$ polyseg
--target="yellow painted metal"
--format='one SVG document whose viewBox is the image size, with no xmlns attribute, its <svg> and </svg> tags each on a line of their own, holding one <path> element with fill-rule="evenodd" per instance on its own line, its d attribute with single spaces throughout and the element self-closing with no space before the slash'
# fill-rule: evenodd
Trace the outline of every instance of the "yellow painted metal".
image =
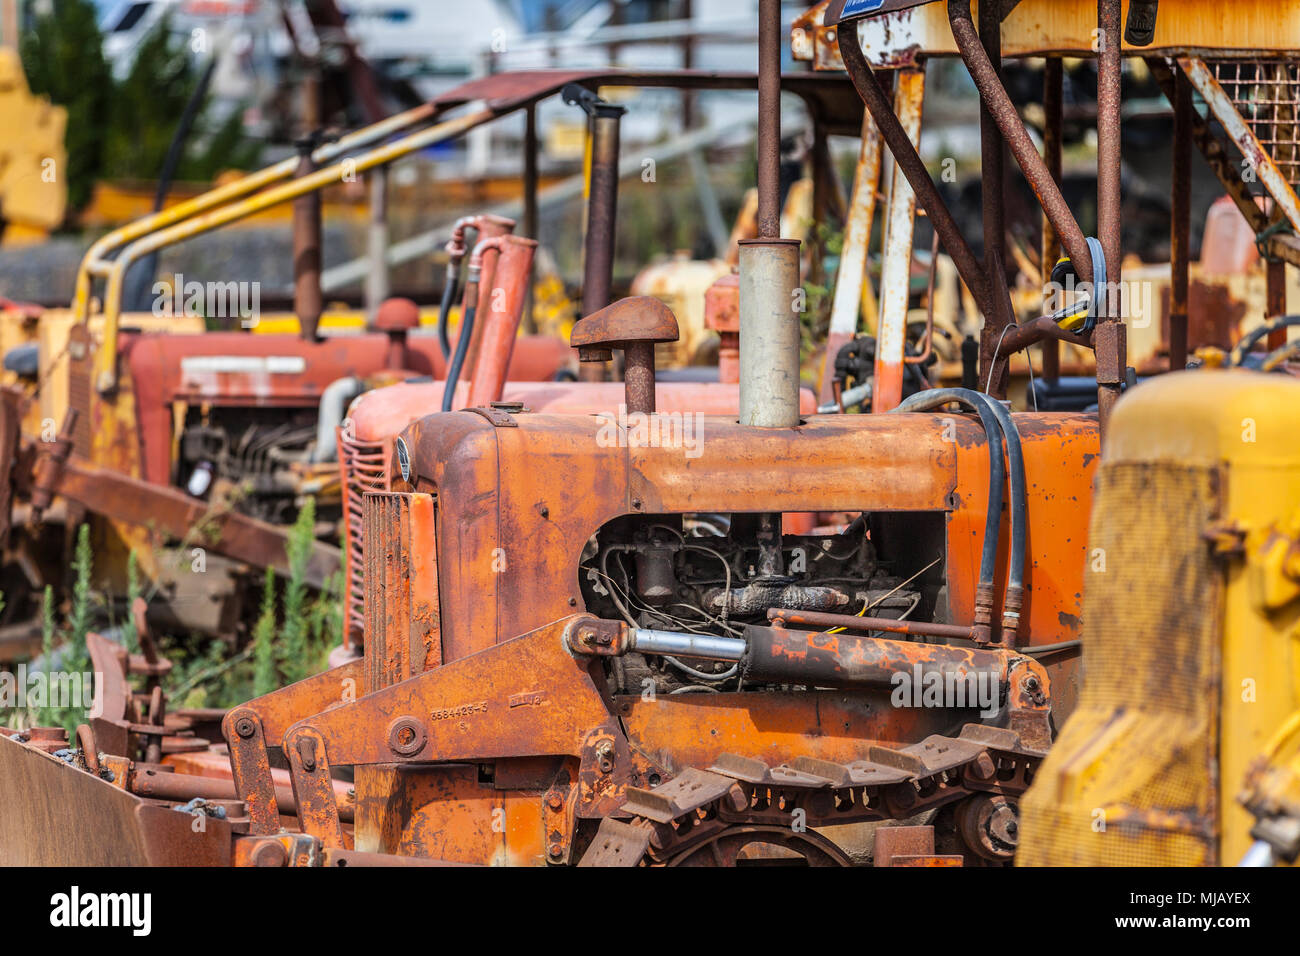
<svg viewBox="0 0 1300 956">
<path fill-rule="evenodd" d="M 1279 536 L 1290 546 L 1300 538 L 1300 380 L 1232 369 L 1171 374 L 1137 388 L 1118 404 L 1107 438 L 1095 500 L 1083 621 L 1085 685 L 1079 706 L 1062 731 L 1022 806 L 1020 864 L 1098 865 L 1235 864 L 1250 846 L 1252 818 L 1239 802 L 1250 765 L 1300 705 L 1300 565 L 1276 558 Z"/>
<path fill-rule="evenodd" d="M 106 275 L 109 253 L 156 230 L 171 226 L 291 177 L 299 162 L 294 156 L 275 164 L 123 226 L 108 233 L 92 244 L 83 259 L 76 278 L 73 310 L 78 319 L 84 321 L 89 311 L 92 275 Z M 432 118 L 433 108 L 425 105 L 394 116 L 323 145 L 312 154 L 317 163 L 330 162 L 352 150 L 367 146 L 417 123 Z"/>
<path fill-rule="evenodd" d="M 42 384 L 38 404 L 40 419 L 57 427 L 62 421 L 68 405 L 69 383 L 67 346 L 71 328 L 80 321 L 71 309 L 48 309 L 43 312 L 38 323 L 39 365 Z M 127 313 L 121 317 L 122 324 L 144 331 L 167 332 L 173 334 L 196 334 L 204 331 L 203 318 L 195 316 L 155 316 L 150 313 Z M 88 327 L 94 342 L 103 344 L 104 317 L 94 313 L 90 318 Z"/>
<path fill-rule="evenodd" d="M 1288 52 L 1300 48 L 1300 0 L 1165 0 L 1160 7 L 1154 44 L 1141 50 L 1125 46 L 1125 51 L 1138 55 L 1214 50 L 1217 56 L 1274 51 Z M 1003 22 L 1002 50 L 1006 57 L 1040 56 L 1050 52 L 1095 57 L 1097 4 L 1072 0 L 1019 0 Z M 860 41 L 868 60 L 875 66 L 897 66 L 918 56 L 958 56 L 947 15 L 947 3 L 937 2 L 858 22 Z M 835 28 L 823 26 L 824 3 L 797 19 L 792 30 L 791 45 L 795 59 L 811 60 L 817 69 L 842 69 Z M 1125 17 L 1129 3 L 1123 3 Z"/>
<path fill-rule="evenodd" d="M 0 205 L 6 225 L 4 240 L 11 245 L 20 232 L 24 240 L 38 239 L 60 224 L 64 218 L 66 202 L 66 151 L 64 142 L 68 111 L 51 104 L 47 97 L 31 95 L 18 53 L 10 49 L 0 49 Z"/>
<path fill-rule="evenodd" d="M 106 269 L 107 280 L 104 300 L 105 332 L 104 343 L 96 354 L 94 381 L 96 389 L 103 394 L 116 388 L 116 337 L 124 277 L 129 266 L 143 256 L 171 245 L 240 220 L 255 213 L 359 175 L 373 168 L 386 165 L 427 147 L 458 136 L 495 117 L 491 110 L 483 110 L 435 125 L 336 164 L 195 216 L 139 238 L 126 247 Z"/>
</svg>

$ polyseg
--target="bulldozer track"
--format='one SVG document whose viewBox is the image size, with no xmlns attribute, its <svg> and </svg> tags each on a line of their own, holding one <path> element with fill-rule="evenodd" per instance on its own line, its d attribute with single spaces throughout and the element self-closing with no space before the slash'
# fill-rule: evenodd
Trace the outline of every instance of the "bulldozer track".
<svg viewBox="0 0 1300 956">
<path fill-rule="evenodd" d="M 957 737 L 933 735 L 917 744 L 897 749 L 872 744 L 865 759 L 842 764 L 802 756 L 775 769 L 754 758 L 723 753 L 708 770 L 690 767 L 654 790 L 629 787 L 619 817 L 606 817 L 578 865 L 623 867 L 678 865 L 704 848 L 720 862 L 732 860 L 740 846 L 719 849 L 730 838 L 739 845 L 749 840 L 793 848 L 811 865 L 849 865 L 846 855 L 812 828 L 843 824 L 904 819 L 979 794 L 1015 799 L 1028 787 L 1045 752 L 1025 747 L 1016 731 L 973 723 L 965 725 Z"/>
</svg>

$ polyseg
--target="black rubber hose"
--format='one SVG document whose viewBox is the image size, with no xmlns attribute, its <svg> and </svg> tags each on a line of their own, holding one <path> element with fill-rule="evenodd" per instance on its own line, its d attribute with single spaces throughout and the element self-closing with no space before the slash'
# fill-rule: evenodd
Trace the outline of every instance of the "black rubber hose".
<svg viewBox="0 0 1300 956">
<path fill-rule="evenodd" d="M 1009 493 L 1011 512 L 1011 557 L 1008 573 L 1008 590 L 1014 589 L 1023 590 L 1027 537 L 1027 494 L 1022 444 L 1018 429 L 1010 413 L 1001 402 L 984 393 L 976 393 L 998 419 L 1006 446 L 1009 477 Z"/>
<path fill-rule="evenodd" d="M 476 304 L 468 307 L 462 321 L 456 349 L 449 368 L 444 388 L 442 407 L 443 412 L 451 412 L 456 387 L 465 358 L 468 350 L 476 315 Z"/>
<path fill-rule="evenodd" d="M 450 361 L 451 355 L 451 349 L 448 331 L 449 316 L 451 305 L 455 300 L 459 284 L 459 266 L 453 261 L 448 264 L 444 285 L 437 328 L 439 344 L 444 360 Z"/>
<path fill-rule="evenodd" d="M 1003 436 L 999 419 L 977 391 L 955 388 L 925 390 L 912 395 L 895 408 L 894 412 L 925 412 L 954 402 L 972 410 L 979 416 L 986 435 L 989 455 L 989 483 L 988 504 L 979 575 L 980 589 L 991 595 L 993 591 L 999 543 L 1005 473 L 1002 450 Z"/>
<path fill-rule="evenodd" d="M 1271 332 L 1280 330 L 1291 326 L 1300 325 L 1300 315 L 1287 315 L 1281 317 L 1273 322 L 1255 329 L 1241 340 L 1232 350 L 1225 364 L 1226 367 L 1240 366 L 1243 361 L 1259 340 Z"/>
</svg>

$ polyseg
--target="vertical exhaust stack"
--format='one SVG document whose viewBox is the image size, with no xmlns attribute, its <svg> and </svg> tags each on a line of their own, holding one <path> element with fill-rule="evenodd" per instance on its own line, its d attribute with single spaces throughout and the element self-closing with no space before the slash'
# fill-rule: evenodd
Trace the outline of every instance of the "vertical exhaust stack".
<svg viewBox="0 0 1300 956">
<path fill-rule="evenodd" d="M 759 44 L 758 211 L 759 239 L 742 241 L 739 254 L 740 364 L 740 422 L 745 425 L 774 428 L 799 425 L 799 361 L 800 323 L 795 304 L 799 280 L 799 240 L 780 239 L 779 154 L 780 145 L 781 25 L 779 0 L 760 0 Z"/>
</svg>

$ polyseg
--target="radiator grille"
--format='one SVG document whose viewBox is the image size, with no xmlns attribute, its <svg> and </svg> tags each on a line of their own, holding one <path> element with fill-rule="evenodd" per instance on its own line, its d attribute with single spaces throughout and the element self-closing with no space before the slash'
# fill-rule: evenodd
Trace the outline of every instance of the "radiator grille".
<svg viewBox="0 0 1300 956">
<path fill-rule="evenodd" d="M 1212 61 L 1208 63 L 1227 96 L 1281 172 L 1294 189 L 1300 189 L 1300 67 L 1300 59 L 1264 58 L 1260 59 L 1228 59 Z"/>
<path fill-rule="evenodd" d="M 363 515 L 363 496 L 368 492 L 388 490 L 387 464 L 391 451 L 388 441 L 370 442 L 347 437 L 339 428 L 338 444 L 344 494 L 344 538 L 346 574 L 346 604 L 347 630 L 353 640 L 364 633 L 365 621 L 364 585 L 365 551 L 362 529 Z"/>
<path fill-rule="evenodd" d="M 1023 803 L 1019 865 L 1132 866 L 1212 865 L 1216 862 L 1215 823 L 1216 811 L 1222 575 L 1201 535 L 1217 511 L 1218 473 L 1212 467 L 1189 467 L 1167 463 L 1116 462 L 1101 465 L 1089 543 L 1090 569 L 1084 603 L 1084 683 L 1079 706 L 1063 729 Z"/>
</svg>

